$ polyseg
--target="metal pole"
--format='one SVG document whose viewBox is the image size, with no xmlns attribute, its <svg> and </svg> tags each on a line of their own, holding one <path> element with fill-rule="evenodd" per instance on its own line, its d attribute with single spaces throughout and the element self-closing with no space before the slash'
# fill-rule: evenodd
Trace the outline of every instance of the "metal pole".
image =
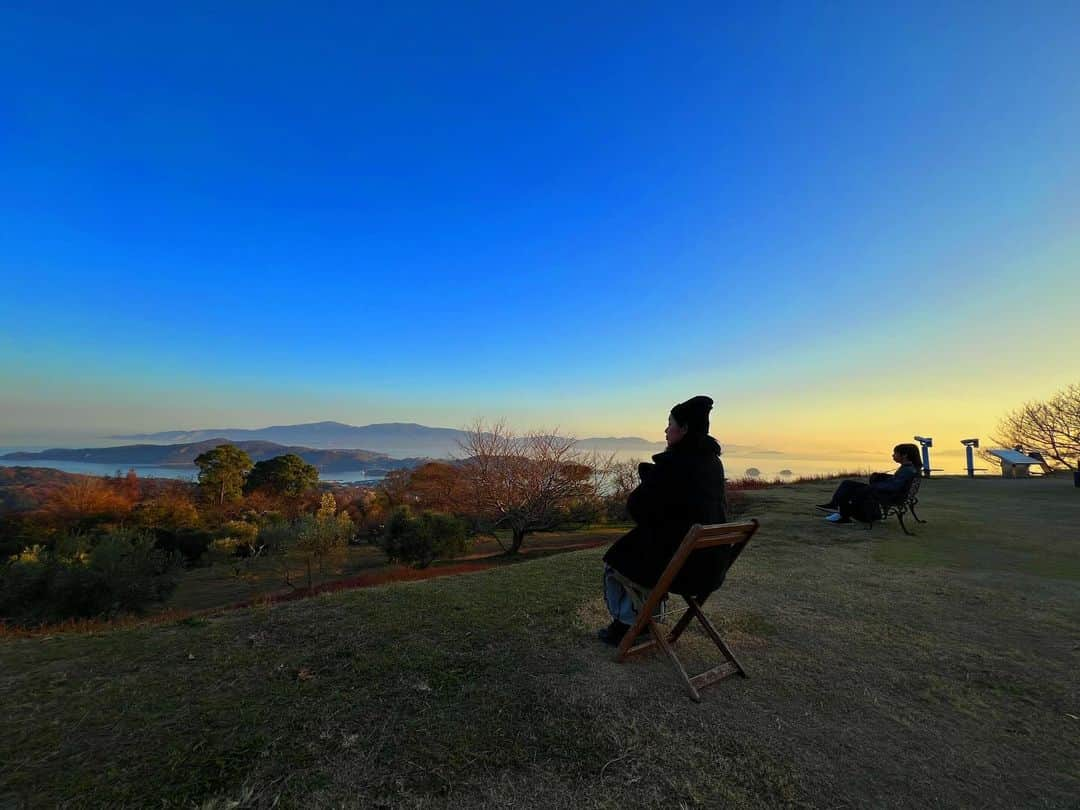
<svg viewBox="0 0 1080 810">
<path fill-rule="evenodd" d="M 967 473 L 968 477 L 974 477 L 974 458 L 973 449 L 979 447 L 979 439 L 977 438 L 961 440 L 966 449 L 967 469 Z"/>
<path fill-rule="evenodd" d="M 914 436 L 913 438 L 920 443 L 923 463 L 922 475 L 928 479 L 931 475 L 931 468 L 929 448 L 933 446 L 933 439 L 928 437 Z"/>
</svg>

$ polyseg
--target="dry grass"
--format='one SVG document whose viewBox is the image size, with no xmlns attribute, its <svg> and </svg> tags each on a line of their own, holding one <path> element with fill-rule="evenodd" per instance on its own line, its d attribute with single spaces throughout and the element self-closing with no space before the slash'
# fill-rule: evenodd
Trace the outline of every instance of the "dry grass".
<svg viewBox="0 0 1080 810">
<path fill-rule="evenodd" d="M 591 633 L 606 620 L 599 598 L 599 548 L 464 576 L 345 592 L 163 625 L 47 639 L 8 640 L 0 645 L 0 697 L 8 715 L 0 741 L 0 806 L 333 807 L 715 807 L 719 806 L 1074 807 L 1080 791 L 1080 679 L 1077 674 L 1080 493 L 1060 481 L 940 480 L 924 483 L 919 537 L 906 538 L 894 523 L 867 531 L 826 524 L 810 510 L 830 485 L 785 486 L 746 494 L 763 527 L 708 608 L 752 675 L 711 687 L 700 705 L 688 702 L 660 657 L 617 666 Z M 704 664 L 704 648 L 691 641 L 689 661 Z"/>
<path fill-rule="evenodd" d="M 83 633 L 101 633 L 124 628 L 174 623 L 188 618 L 194 615 L 191 611 L 179 610 L 167 610 L 151 615 L 126 614 L 113 618 L 73 618 L 48 624 L 30 625 L 20 625 L 0 622 L 0 641 L 7 639 L 36 638 L 44 638 L 60 634 Z"/>
<path fill-rule="evenodd" d="M 871 470 L 842 470 L 837 472 L 805 475 L 784 479 L 777 477 L 768 478 L 760 477 L 752 478 L 748 477 L 732 478 L 727 481 L 728 490 L 738 491 L 768 489 L 767 488 L 811 483 L 832 482 L 847 478 L 864 479 L 870 475 Z"/>
<path fill-rule="evenodd" d="M 124 614 L 109 618 L 73 618 L 57 622 L 28 625 L 0 622 L 0 639 L 35 638 L 74 633 L 100 633 L 115 629 L 157 625 L 198 617 L 215 616 L 223 611 L 263 604 L 293 601 L 325 593 L 472 573 L 494 567 L 520 563 L 550 555 L 607 545 L 628 528 L 604 526 L 579 531 L 538 533 L 530 538 L 532 542 L 517 555 L 506 556 L 494 540 L 478 543 L 469 554 L 450 560 L 436 561 L 431 567 L 420 569 L 386 562 L 382 553 L 371 547 L 350 547 L 315 574 L 313 588 L 283 588 L 279 571 L 273 559 L 261 559 L 238 577 L 223 565 L 197 569 L 185 573 L 179 594 L 153 612 L 142 614 Z"/>
</svg>

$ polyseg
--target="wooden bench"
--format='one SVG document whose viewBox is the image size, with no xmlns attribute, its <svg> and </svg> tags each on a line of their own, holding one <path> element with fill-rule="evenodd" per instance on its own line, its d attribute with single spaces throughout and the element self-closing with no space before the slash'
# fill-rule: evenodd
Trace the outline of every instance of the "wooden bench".
<svg viewBox="0 0 1080 810">
<path fill-rule="evenodd" d="M 705 599 L 678 593 L 688 606 L 670 631 L 656 621 L 673 583 L 691 554 L 697 551 L 724 545 L 732 547 L 727 564 L 728 570 L 760 525 L 756 519 L 743 522 L 692 526 L 678 548 L 654 587 L 650 589 L 633 582 L 615 571 L 615 578 L 626 588 L 637 612 L 637 619 L 621 640 L 614 659 L 621 663 L 636 655 L 658 646 L 666 655 L 694 701 L 700 702 L 700 689 L 736 674 L 747 678 L 745 671 L 702 610 Z M 691 678 L 675 652 L 674 647 L 690 623 L 696 617 L 706 634 L 722 653 L 724 662 Z M 647 632 L 648 639 L 635 644 L 635 640 Z"/>
<path fill-rule="evenodd" d="M 919 518 L 915 510 L 918 500 L 918 494 L 921 486 L 922 476 L 916 476 L 903 494 L 893 499 L 886 500 L 879 497 L 877 499 L 881 509 L 881 520 L 886 520 L 894 514 L 898 519 L 901 527 L 906 535 L 913 536 L 913 532 L 909 531 L 904 521 L 904 516 L 909 512 L 918 524 L 928 522 Z M 873 521 L 866 527 L 869 531 L 873 526 Z"/>
</svg>

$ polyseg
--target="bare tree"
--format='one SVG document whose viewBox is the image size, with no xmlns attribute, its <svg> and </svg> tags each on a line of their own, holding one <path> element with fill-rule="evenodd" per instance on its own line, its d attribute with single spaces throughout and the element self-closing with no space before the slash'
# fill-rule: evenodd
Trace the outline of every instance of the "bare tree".
<svg viewBox="0 0 1080 810">
<path fill-rule="evenodd" d="M 405 469 L 389 471 L 377 488 L 377 493 L 386 500 L 387 510 L 409 503 L 409 490 L 411 471 Z"/>
<path fill-rule="evenodd" d="M 1080 464 L 1080 384 L 1073 384 L 1055 394 L 1049 400 L 1029 402 L 1008 414 L 1001 420 L 993 437 L 995 443 L 1004 447 L 1022 446 L 1025 451 L 1038 451 L 1052 465 L 1059 465 L 1071 470 L 1076 470 Z"/>
<path fill-rule="evenodd" d="M 635 458 L 609 464 L 608 471 L 608 495 L 613 498 L 618 498 L 625 501 L 640 482 L 639 469 L 640 459 Z"/>
<path fill-rule="evenodd" d="M 602 488 L 602 493 L 606 506 L 606 512 L 608 519 L 623 522 L 631 519 L 627 507 L 627 502 L 630 494 L 640 483 L 639 467 L 640 463 L 639 459 L 634 458 L 621 461 L 613 461 L 608 467 L 606 479 Z"/>
<path fill-rule="evenodd" d="M 599 500 L 611 467 L 611 458 L 578 450 L 575 438 L 560 435 L 558 431 L 538 431 L 517 435 L 500 422 L 489 426 L 478 420 L 459 443 L 462 456 L 459 467 L 463 483 L 463 509 L 474 521 L 480 531 L 493 533 L 499 529 L 510 529 L 511 545 L 502 547 L 510 554 L 517 553 L 528 533 L 581 526 L 593 519 L 599 510 Z"/>
</svg>

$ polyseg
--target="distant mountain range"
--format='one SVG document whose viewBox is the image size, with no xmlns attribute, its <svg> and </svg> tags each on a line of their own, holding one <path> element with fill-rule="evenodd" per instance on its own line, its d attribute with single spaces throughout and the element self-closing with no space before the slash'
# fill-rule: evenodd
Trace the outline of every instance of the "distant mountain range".
<svg viewBox="0 0 1080 810">
<path fill-rule="evenodd" d="M 54 448 L 38 452 L 13 452 L 0 457 L 3 461 L 66 461 L 187 468 L 197 455 L 222 443 L 232 443 L 244 449 L 256 461 L 291 452 L 297 454 L 324 472 L 364 471 L 370 474 L 415 466 L 425 459 L 445 459 L 460 456 L 462 452 L 459 443 L 467 434 L 462 430 L 409 423 L 383 423 L 355 426 L 333 421 L 275 426 L 256 429 L 173 430 L 153 433 L 112 435 L 106 438 L 128 442 L 124 445 L 81 449 Z M 578 449 L 621 454 L 644 459 L 665 449 L 666 444 L 634 436 L 617 437 L 590 437 L 578 441 Z M 753 456 L 783 455 L 780 451 L 730 444 L 724 446 L 725 454 Z"/>
<path fill-rule="evenodd" d="M 331 421 L 268 427 L 257 429 L 218 429 L 185 431 L 175 430 L 145 434 L 116 435 L 108 438 L 144 442 L 191 443 L 211 441 L 261 441 L 312 448 L 340 449 L 362 447 L 369 451 L 397 458 L 418 457 L 447 458 L 460 453 L 459 442 L 466 434 L 460 429 L 430 427 L 412 423 L 386 423 L 355 426 Z M 660 452 L 666 445 L 662 442 L 651 442 L 639 437 L 596 437 L 580 440 L 579 447 L 586 450 L 625 450 L 652 453 Z"/>
<path fill-rule="evenodd" d="M 170 444 L 136 444 L 99 448 L 68 449 L 56 448 L 38 452 L 15 452 L 0 456 L 3 461 L 75 461 L 106 464 L 169 467 L 194 467 L 194 459 L 202 453 L 224 443 L 231 443 L 243 450 L 256 462 L 290 453 L 296 454 L 323 472 L 364 471 L 372 475 L 383 474 L 395 469 L 411 468 L 423 462 L 423 458 L 416 457 L 396 459 L 384 454 L 362 449 L 324 449 L 282 444 L 266 441 L 233 441 L 226 437 L 217 436 L 200 441 Z"/>
</svg>

